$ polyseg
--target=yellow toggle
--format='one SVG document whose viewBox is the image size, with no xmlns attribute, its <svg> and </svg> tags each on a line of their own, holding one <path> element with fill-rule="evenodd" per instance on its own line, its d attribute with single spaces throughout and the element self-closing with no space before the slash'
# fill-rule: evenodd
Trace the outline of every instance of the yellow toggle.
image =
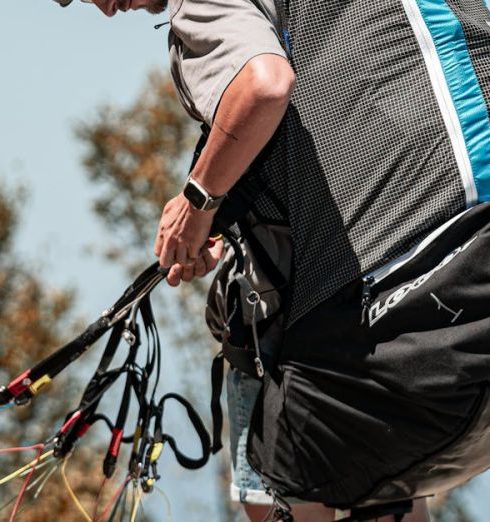
<svg viewBox="0 0 490 522">
<path fill-rule="evenodd" d="M 157 461 L 160 457 L 163 449 L 163 443 L 157 443 L 153 446 L 150 457 L 150 461 L 153 462 Z"/>
<path fill-rule="evenodd" d="M 52 379 L 46 374 L 33 383 L 29 388 L 29 389 L 33 395 L 36 395 L 41 389 L 42 388 L 50 383 L 51 383 Z"/>
<path fill-rule="evenodd" d="M 141 437 L 141 427 L 137 425 L 134 435 L 132 451 L 135 453 L 137 451 L 137 447 Z"/>
</svg>

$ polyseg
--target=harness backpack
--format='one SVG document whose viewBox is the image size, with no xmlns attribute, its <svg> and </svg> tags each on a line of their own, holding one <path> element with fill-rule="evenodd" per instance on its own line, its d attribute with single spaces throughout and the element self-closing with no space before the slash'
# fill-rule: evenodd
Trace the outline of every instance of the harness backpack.
<svg viewBox="0 0 490 522">
<path fill-rule="evenodd" d="M 276 493 L 341 508 L 389 503 L 430 495 L 456 486 L 490 467 L 490 342 L 490 204 L 481 204 L 451 220 L 398 262 L 349 285 L 334 297 L 324 302 L 286 331 L 278 367 L 265 377 L 262 393 L 256 403 L 248 438 L 248 458 L 252 466 Z"/>
</svg>

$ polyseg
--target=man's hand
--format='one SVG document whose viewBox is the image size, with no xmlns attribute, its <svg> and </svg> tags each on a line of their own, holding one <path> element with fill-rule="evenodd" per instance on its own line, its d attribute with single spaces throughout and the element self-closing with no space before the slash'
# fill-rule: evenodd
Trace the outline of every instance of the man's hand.
<svg viewBox="0 0 490 522">
<path fill-rule="evenodd" d="M 283 57 L 272 54 L 263 54 L 250 59 L 226 89 L 219 103 L 208 140 L 192 172 L 193 179 L 200 183 L 211 194 L 219 195 L 228 193 L 273 135 L 286 111 L 295 81 L 294 73 L 288 62 Z M 168 268 L 177 265 L 169 276 L 169 281 L 176 283 L 181 279 L 186 280 L 203 272 L 203 261 L 206 268 L 217 263 L 215 255 L 210 253 L 212 260 L 210 265 L 206 260 L 205 246 L 209 235 L 215 211 L 201 211 L 194 209 L 184 195 L 180 194 L 165 206 L 157 234 L 154 250 L 160 261 L 161 266 Z"/>
<path fill-rule="evenodd" d="M 173 265 L 167 277 L 168 284 L 172 286 L 178 286 L 182 280 L 183 281 L 189 282 L 195 277 L 204 277 L 208 273 L 215 269 L 223 253 L 224 248 L 224 244 L 222 240 L 218 240 L 213 246 L 203 248 L 199 256 L 194 265 L 188 265 L 184 266 L 177 264 Z"/>
<path fill-rule="evenodd" d="M 159 259 L 161 266 L 167 268 L 177 264 L 183 267 L 194 266 L 201 256 L 201 250 L 207 243 L 215 211 L 202 211 L 195 209 L 181 193 L 166 204 L 161 217 L 154 247 L 154 253 Z M 203 271 L 201 263 L 198 272 Z M 201 260 L 206 264 L 206 260 Z"/>
</svg>

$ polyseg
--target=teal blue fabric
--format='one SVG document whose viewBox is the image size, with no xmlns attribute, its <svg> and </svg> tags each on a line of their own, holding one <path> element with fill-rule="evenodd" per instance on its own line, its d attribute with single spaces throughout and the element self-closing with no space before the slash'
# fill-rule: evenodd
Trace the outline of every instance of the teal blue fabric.
<svg viewBox="0 0 490 522">
<path fill-rule="evenodd" d="M 479 201 L 490 201 L 490 121 L 488 109 L 479 82 L 472 64 L 463 29 L 459 20 L 444 0 L 417 0 L 421 13 L 434 41 L 457 113 L 460 121 L 471 164 Z"/>
</svg>

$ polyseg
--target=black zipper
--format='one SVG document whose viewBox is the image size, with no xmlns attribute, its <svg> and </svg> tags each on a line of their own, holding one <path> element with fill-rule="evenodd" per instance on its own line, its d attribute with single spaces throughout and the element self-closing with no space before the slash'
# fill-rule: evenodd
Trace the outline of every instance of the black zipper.
<svg viewBox="0 0 490 522">
<path fill-rule="evenodd" d="M 367 276 L 363 278 L 363 286 L 361 300 L 361 305 L 362 309 L 361 314 L 361 325 L 365 325 L 369 322 L 367 320 L 368 318 L 369 310 L 372 304 L 372 288 L 375 282 L 374 276 Z"/>
</svg>

